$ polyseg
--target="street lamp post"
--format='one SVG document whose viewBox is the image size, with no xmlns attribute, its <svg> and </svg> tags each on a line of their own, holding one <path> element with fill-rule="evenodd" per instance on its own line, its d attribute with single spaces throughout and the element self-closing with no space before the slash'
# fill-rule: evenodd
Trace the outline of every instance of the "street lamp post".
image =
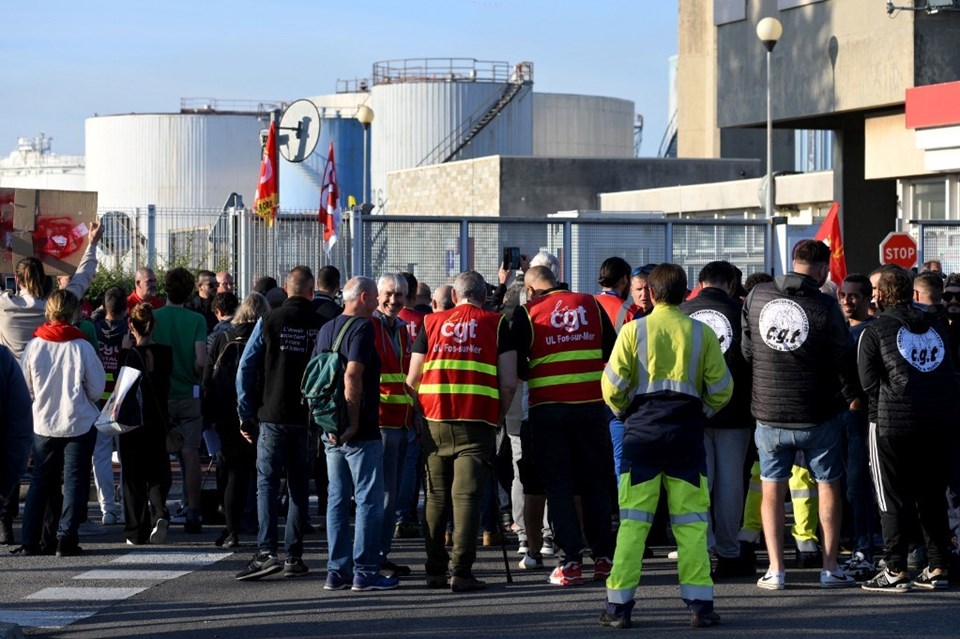
<svg viewBox="0 0 960 639">
<path fill-rule="evenodd" d="M 766 89 L 767 118 L 766 122 L 767 130 L 766 141 L 767 145 L 766 166 L 766 194 L 765 213 L 768 220 L 773 218 L 774 208 L 774 191 L 772 171 L 773 153 L 771 94 L 771 62 L 772 52 L 782 34 L 783 29 L 781 24 L 776 18 L 766 17 L 759 22 L 756 29 L 757 35 L 766 49 L 766 72 L 767 78 Z"/>
<path fill-rule="evenodd" d="M 370 203 L 370 194 L 368 191 L 368 179 L 369 175 L 368 164 L 368 134 L 371 124 L 374 119 L 374 111 L 369 107 L 365 105 L 360 105 L 357 110 L 356 118 L 363 127 L 363 184 L 362 197 L 364 203 Z"/>
</svg>

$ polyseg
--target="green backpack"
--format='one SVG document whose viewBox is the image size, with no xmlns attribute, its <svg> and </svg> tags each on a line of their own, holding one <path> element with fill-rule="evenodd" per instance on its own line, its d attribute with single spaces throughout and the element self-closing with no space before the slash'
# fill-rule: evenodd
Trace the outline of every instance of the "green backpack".
<svg viewBox="0 0 960 639">
<path fill-rule="evenodd" d="M 340 329 L 330 350 L 325 350 L 312 357 L 306 366 L 301 384 L 301 391 L 314 422 L 327 434 L 338 436 L 347 429 L 349 423 L 344 388 L 344 376 L 346 365 L 344 358 L 340 355 L 339 350 L 345 335 L 356 318 L 351 316 Z"/>
</svg>

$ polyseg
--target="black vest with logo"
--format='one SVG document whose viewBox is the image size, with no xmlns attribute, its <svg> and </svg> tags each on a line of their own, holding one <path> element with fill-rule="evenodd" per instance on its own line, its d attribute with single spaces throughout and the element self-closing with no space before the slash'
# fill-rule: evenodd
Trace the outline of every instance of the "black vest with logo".
<svg viewBox="0 0 960 639">
<path fill-rule="evenodd" d="M 830 341 L 830 311 L 837 306 L 836 300 L 820 292 L 811 278 L 791 273 L 769 283 L 758 284 L 749 295 L 744 313 L 751 339 L 753 380 L 751 409 L 754 417 L 764 424 L 787 428 L 809 428 L 837 414 L 835 398 L 840 386 L 836 362 L 838 355 Z"/>
<path fill-rule="evenodd" d="M 922 318 L 922 312 L 909 309 L 895 308 L 886 311 L 864 330 L 875 333 L 884 370 L 881 386 L 875 398 L 875 410 L 871 410 L 871 420 L 876 422 L 881 435 L 923 430 L 931 431 L 943 428 L 947 423 L 947 417 L 953 413 L 958 387 L 949 351 L 949 340 L 939 322 L 930 322 Z"/>
<path fill-rule="evenodd" d="M 742 327 L 741 329 L 742 303 L 733 299 L 723 290 L 707 286 L 695 297 L 680 304 L 680 310 L 692 317 L 708 325 L 718 337 L 725 361 L 734 381 L 733 397 L 729 403 L 708 421 L 707 428 L 747 428 L 753 425 L 750 410 L 751 371 L 743 356 L 741 349 Z"/>
</svg>

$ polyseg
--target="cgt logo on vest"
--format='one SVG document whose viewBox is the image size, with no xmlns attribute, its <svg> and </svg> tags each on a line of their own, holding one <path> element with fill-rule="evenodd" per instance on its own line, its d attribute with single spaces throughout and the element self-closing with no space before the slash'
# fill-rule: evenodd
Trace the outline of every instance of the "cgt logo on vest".
<svg viewBox="0 0 960 639">
<path fill-rule="evenodd" d="M 441 335 L 445 337 L 452 337 L 454 342 L 458 344 L 463 344 L 472 339 L 476 338 L 477 320 L 471 320 L 467 322 L 460 321 L 456 322 L 446 322 L 441 325 Z"/>
<path fill-rule="evenodd" d="M 561 328 L 570 333 L 577 331 L 582 326 L 588 326 L 586 314 L 586 309 L 581 305 L 574 309 L 564 306 L 562 301 L 558 301 L 553 311 L 550 316 L 550 323 L 555 328 Z"/>
<path fill-rule="evenodd" d="M 790 352 L 798 349 L 805 343 L 809 333 L 809 321 L 802 307 L 795 301 L 789 299 L 779 298 L 769 302 L 761 309 L 759 321 L 760 335 L 766 345 L 775 350 L 783 352 Z"/>
<path fill-rule="evenodd" d="M 908 363 L 918 370 L 925 373 L 933 371 L 941 364 L 945 357 L 944 344 L 938 333 L 932 329 L 928 329 L 925 333 L 919 334 L 910 332 L 906 327 L 900 327 L 897 336 L 897 346 L 900 353 Z"/>
</svg>

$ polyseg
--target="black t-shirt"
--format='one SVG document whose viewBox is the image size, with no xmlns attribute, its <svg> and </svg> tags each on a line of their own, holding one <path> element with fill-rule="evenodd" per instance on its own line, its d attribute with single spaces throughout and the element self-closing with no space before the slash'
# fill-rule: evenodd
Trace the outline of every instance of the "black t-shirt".
<svg viewBox="0 0 960 639">
<path fill-rule="evenodd" d="M 364 318 L 356 317 L 344 336 L 340 348 L 340 352 L 347 362 L 358 362 L 364 365 L 362 384 L 362 395 L 359 424 L 359 429 L 353 440 L 371 440 L 380 439 L 379 424 L 379 385 L 381 361 L 376 349 L 374 329 L 370 321 Z M 317 338 L 314 355 L 331 349 L 340 330 L 352 316 L 341 315 L 328 322 L 321 328 Z"/>
<path fill-rule="evenodd" d="M 501 321 L 498 333 L 498 355 L 516 350 L 514 340 L 507 321 Z M 420 330 L 410 352 L 426 355 L 428 351 L 427 336 L 426 330 Z"/>
</svg>

